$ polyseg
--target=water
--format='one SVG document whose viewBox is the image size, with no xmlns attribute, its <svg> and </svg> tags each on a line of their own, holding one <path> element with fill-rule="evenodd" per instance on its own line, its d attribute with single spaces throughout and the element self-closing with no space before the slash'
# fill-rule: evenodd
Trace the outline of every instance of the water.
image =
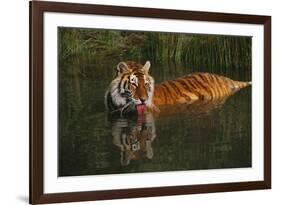
<svg viewBox="0 0 281 205">
<path fill-rule="evenodd" d="M 168 171 L 214 169 L 251 167 L 251 87 L 244 88 L 234 95 L 219 102 L 202 102 L 189 106 L 185 105 L 171 108 L 161 108 L 164 110 L 160 116 L 154 117 L 148 114 L 142 118 L 109 118 L 106 113 L 103 101 L 104 92 L 112 79 L 117 62 L 110 62 L 106 64 L 95 64 L 88 62 L 78 62 L 82 70 L 92 69 L 97 71 L 90 75 L 86 75 L 82 72 L 74 76 L 60 73 L 59 86 L 60 98 L 59 107 L 59 176 L 69 176 L 147 172 Z M 194 71 L 210 71 L 210 69 L 200 67 L 191 69 L 184 65 L 168 64 L 164 66 L 152 63 L 151 72 L 157 82 L 178 77 Z M 249 81 L 251 76 L 250 69 L 241 70 L 228 68 L 211 69 L 211 72 L 223 75 L 236 80 Z"/>
</svg>

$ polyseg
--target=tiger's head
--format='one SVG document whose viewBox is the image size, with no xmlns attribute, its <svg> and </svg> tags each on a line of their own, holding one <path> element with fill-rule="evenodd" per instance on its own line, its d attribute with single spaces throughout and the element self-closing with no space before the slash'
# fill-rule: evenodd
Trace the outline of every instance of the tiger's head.
<svg viewBox="0 0 281 205">
<path fill-rule="evenodd" d="M 152 102 L 154 87 L 154 79 L 149 74 L 149 70 L 151 65 L 149 61 L 142 65 L 132 61 L 128 61 L 126 62 L 121 62 L 117 65 L 116 70 L 116 77 L 111 83 L 105 95 L 105 105 L 107 109 L 111 113 L 120 113 L 121 116 L 125 114 L 133 112 L 139 114 L 143 114 L 147 107 L 151 106 Z"/>
</svg>

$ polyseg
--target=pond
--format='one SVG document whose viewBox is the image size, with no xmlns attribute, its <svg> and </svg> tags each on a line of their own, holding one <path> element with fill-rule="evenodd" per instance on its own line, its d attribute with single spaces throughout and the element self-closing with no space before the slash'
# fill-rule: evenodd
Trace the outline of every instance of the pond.
<svg viewBox="0 0 281 205">
<path fill-rule="evenodd" d="M 162 108 L 169 110 L 156 117 L 148 114 L 141 118 L 111 118 L 107 115 L 104 104 L 104 93 L 112 78 L 117 62 L 94 63 L 90 60 L 83 62 L 75 60 L 71 65 L 71 69 L 78 65 L 82 71 L 75 76 L 60 73 L 59 82 L 59 170 L 59 176 L 70 176 L 129 173 L 213 169 L 251 167 L 251 87 L 244 88 L 232 96 L 219 102 L 202 102 L 189 106 L 185 105 L 173 108 Z M 216 73 L 239 81 L 250 81 L 251 69 L 240 70 L 227 67 L 222 68 L 198 67 L 191 68 L 186 65 L 171 63 L 163 65 L 152 62 L 151 73 L 157 83 L 185 75 L 192 72 L 199 71 Z M 83 69 L 98 70 L 90 75 L 83 75 Z"/>
</svg>

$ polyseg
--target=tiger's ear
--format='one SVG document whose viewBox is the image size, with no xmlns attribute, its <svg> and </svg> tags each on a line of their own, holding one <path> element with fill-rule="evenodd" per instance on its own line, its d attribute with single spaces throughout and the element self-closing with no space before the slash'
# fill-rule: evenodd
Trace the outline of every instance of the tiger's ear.
<svg viewBox="0 0 281 205">
<path fill-rule="evenodd" d="M 124 62 L 120 62 L 117 66 L 116 71 L 117 69 L 117 74 L 119 75 L 129 70 L 128 65 Z"/>
<path fill-rule="evenodd" d="M 150 61 L 146 61 L 145 66 L 144 64 L 143 69 L 146 70 L 144 71 L 148 73 L 151 65 Z"/>
</svg>

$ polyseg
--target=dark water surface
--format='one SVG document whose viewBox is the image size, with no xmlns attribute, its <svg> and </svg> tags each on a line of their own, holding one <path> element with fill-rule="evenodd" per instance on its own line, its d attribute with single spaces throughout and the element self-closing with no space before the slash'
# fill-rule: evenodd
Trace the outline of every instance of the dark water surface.
<svg viewBox="0 0 281 205">
<path fill-rule="evenodd" d="M 112 78 L 114 72 L 115 62 L 108 65 L 84 63 L 83 69 L 98 69 L 92 76 L 80 74 L 74 77 L 66 74 L 60 75 L 59 84 L 60 99 L 59 120 L 59 176 L 67 176 L 126 173 L 185 170 L 194 170 L 247 167 L 251 167 L 251 87 L 245 88 L 230 97 L 224 102 L 208 103 L 204 102 L 191 106 L 185 106 L 177 107 L 157 117 L 147 115 L 142 118 L 118 119 L 111 119 L 106 115 L 104 104 L 104 93 Z M 199 68 L 188 69 L 186 66 L 170 64 L 165 67 L 156 65 L 152 63 L 151 72 L 157 82 L 178 77 L 194 71 L 206 71 L 223 75 L 236 80 L 250 81 L 251 72 L 246 70 L 242 72 L 236 69 L 227 68 L 210 70 Z M 70 103 L 68 99 L 74 99 Z"/>
</svg>

